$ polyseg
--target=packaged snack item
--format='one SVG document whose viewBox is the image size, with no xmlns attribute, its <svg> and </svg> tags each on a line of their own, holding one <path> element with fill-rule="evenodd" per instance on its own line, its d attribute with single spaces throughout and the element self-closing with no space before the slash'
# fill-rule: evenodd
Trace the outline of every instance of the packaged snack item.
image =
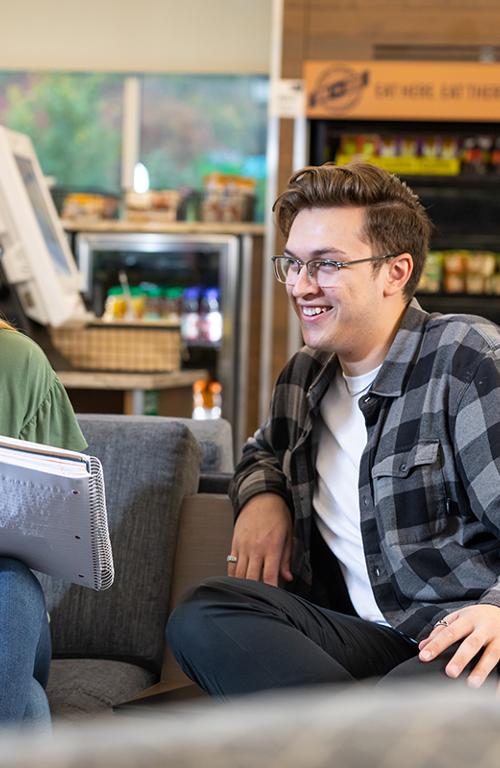
<svg viewBox="0 0 500 768">
<path fill-rule="evenodd" d="M 126 218 L 135 221 L 142 221 L 171 222 L 176 220 L 181 197 L 180 193 L 176 190 L 151 190 L 146 192 L 140 193 L 132 191 L 128 191 L 125 198 L 126 206 Z"/>
<path fill-rule="evenodd" d="M 468 137 L 463 141 L 462 156 L 462 160 L 461 169 L 463 173 L 470 174 L 482 174 L 486 172 L 487 168 L 487 160 L 481 143 L 478 137 Z"/>
<path fill-rule="evenodd" d="M 204 178 L 204 193 L 201 206 L 201 220 L 206 221 L 212 221 L 235 222 L 252 220 L 255 201 L 255 180 L 235 175 L 223 174 L 214 172 Z"/>
<path fill-rule="evenodd" d="M 408 157 L 413 158 L 417 156 L 417 141 L 415 137 L 411 136 L 405 136 L 401 138 L 399 145 L 399 155 L 403 157 Z"/>
<path fill-rule="evenodd" d="M 397 146 L 395 137 L 382 135 L 379 138 L 377 149 L 377 153 L 379 157 L 395 157 L 397 153 Z"/>
<path fill-rule="evenodd" d="M 117 197 L 110 195 L 87 193 L 69 193 L 64 198 L 61 213 L 62 219 L 83 221 L 89 223 L 100 220 L 113 218 L 117 215 L 119 201 Z"/>
<path fill-rule="evenodd" d="M 450 251 L 444 253 L 444 268 L 443 287 L 445 292 L 452 293 L 457 293 L 464 292 L 465 288 L 465 276 L 467 251 Z"/>
<path fill-rule="evenodd" d="M 443 256 L 442 252 L 434 251 L 430 251 L 427 257 L 419 284 L 418 289 L 419 291 L 430 292 L 439 292 L 442 286 L 443 268 Z"/>
<path fill-rule="evenodd" d="M 496 254 L 489 252 L 470 252 L 467 257 L 466 264 L 466 275 L 465 279 L 466 289 L 468 293 L 482 294 L 489 291 L 489 287 L 488 280 L 494 275 L 496 264 Z"/>
<path fill-rule="evenodd" d="M 436 136 L 428 136 L 423 139 L 421 147 L 421 153 L 423 157 L 430 158 L 434 158 L 440 156 L 441 146 L 441 141 L 440 137 Z"/>
<path fill-rule="evenodd" d="M 456 159 L 459 155 L 459 143 L 457 139 L 453 137 L 443 137 L 441 145 L 441 157 L 445 159 Z"/>
</svg>

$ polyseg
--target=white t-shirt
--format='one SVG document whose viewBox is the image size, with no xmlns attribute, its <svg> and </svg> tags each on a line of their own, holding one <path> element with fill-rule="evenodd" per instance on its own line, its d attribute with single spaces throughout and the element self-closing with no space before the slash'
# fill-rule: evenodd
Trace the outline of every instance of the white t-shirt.
<svg viewBox="0 0 500 768">
<path fill-rule="evenodd" d="M 345 377 L 340 368 L 323 399 L 320 407 L 319 442 L 316 466 L 317 479 L 313 502 L 318 528 L 325 541 L 339 562 L 352 603 L 359 616 L 368 620 L 388 625 L 376 603 L 367 572 L 360 529 L 360 517 L 358 489 L 360 459 L 367 442 L 367 434 L 364 418 L 358 406 L 358 399 L 364 395 L 380 370 L 380 366 L 368 373 L 357 377 Z"/>
</svg>

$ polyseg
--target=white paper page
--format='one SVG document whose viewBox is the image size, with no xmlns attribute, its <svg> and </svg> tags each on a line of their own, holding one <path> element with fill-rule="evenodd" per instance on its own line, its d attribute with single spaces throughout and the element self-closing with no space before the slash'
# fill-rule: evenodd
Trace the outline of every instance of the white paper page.
<svg viewBox="0 0 500 768">
<path fill-rule="evenodd" d="M 86 454 L 40 443 L 36 443 L 0 435 L 0 447 L 19 450 L 28 452 L 56 457 L 62 459 L 74 459 L 86 462 L 89 458 Z"/>
<path fill-rule="evenodd" d="M 37 471 L 47 472 L 56 475 L 62 475 L 66 477 L 82 477 L 89 476 L 88 466 L 87 461 L 81 461 L 72 459 L 66 460 L 48 455 L 41 455 L 3 447 L 0 444 L 0 464 L 4 462 L 12 465 L 25 467 Z"/>
</svg>

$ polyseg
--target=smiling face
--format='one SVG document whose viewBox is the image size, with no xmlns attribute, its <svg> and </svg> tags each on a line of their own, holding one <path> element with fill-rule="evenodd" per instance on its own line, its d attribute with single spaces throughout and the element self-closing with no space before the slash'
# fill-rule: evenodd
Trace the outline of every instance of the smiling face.
<svg viewBox="0 0 500 768">
<path fill-rule="evenodd" d="M 287 292 L 300 322 L 305 343 L 315 349 L 337 353 L 344 371 L 356 375 L 370 371 L 381 363 L 392 340 L 396 324 L 405 306 L 402 295 L 388 297 L 385 291 L 390 263 L 383 263 L 379 271 L 374 273 L 373 263 L 368 262 L 343 268 L 336 273 L 334 286 L 322 289 L 309 277 L 306 269 L 302 268 L 295 286 L 287 286 Z M 339 261 L 353 261 L 374 256 L 373 247 L 361 239 L 364 221 L 364 209 L 352 207 L 303 209 L 297 214 L 290 229 L 284 254 L 306 261 L 323 258 Z"/>
</svg>

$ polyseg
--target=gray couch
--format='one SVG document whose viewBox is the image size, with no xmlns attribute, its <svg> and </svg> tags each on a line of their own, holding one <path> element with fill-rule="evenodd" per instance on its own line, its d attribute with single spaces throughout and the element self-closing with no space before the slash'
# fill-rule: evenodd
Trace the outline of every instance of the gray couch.
<svg viewBox="0 0 500 768">
<path fill-rule="evenodd" d="M 206 481 L 232 470 L 231 428 L 225 421 L 199 422 L 158 417 L 131 417 L 83 414 L 78 418 L 89 445 L 89 452 L 101 458 L 104 469 L 110 531 L 114 555 L 116 576 L 114 585 L 107 591 L 99 593 L 41 575 L 51 619 L 54 658 L 48 688 L 49 700 L 54 718 L 102 713 L 116 704 L 139 696 L 161 682 L 161 690 L 183 684 L 186 680 L 165 649 L 164 630 L 168 614 L 184 589 L 199 578 L 224 571 L 224 556 L 230 539 L 231 515 L 228 499 L 222 494 L 198 493 L 201 475 Z"/>
</svg>

